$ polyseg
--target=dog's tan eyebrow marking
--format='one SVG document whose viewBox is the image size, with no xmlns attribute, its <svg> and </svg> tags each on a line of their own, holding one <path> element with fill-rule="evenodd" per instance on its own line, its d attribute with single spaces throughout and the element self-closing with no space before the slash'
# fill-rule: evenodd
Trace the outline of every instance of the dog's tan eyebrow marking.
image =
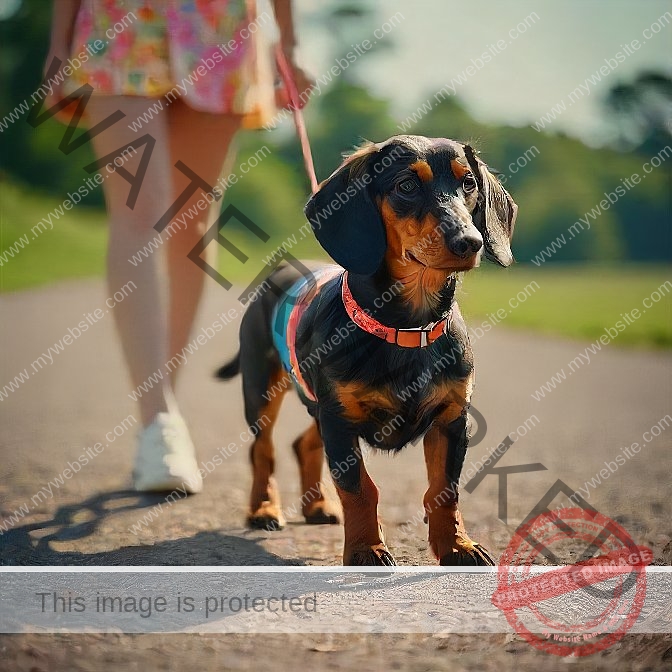
<svg viewBox="0 0 672 672">
<path fill-rule="evenodd" d="M 423 182 L 429 182 L 433 180 L 433 173 L 431 168 L 427 162 L 420 160 L 410 165 L 409 168 L 414 171 Z"/>
<path fill-rule="evenodd" d="M 457 179 L 462 179 L 466 173 L 470 171 L 469 167 L 458 160 L 453 159 L 450 163 L 452 171 L 454 175 Z"/>
</svg>

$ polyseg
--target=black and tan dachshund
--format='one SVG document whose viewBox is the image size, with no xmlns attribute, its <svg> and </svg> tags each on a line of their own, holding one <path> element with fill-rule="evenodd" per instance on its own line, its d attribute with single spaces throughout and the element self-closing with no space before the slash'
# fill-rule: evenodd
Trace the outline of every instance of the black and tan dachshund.
<svg viewBox="0 0 672 672">
<path fill-rule="evenodd" d="M 359 445 L 360 440 L 379 450 L 396 451 L 423 438 L 429 486 L 424 499 L 430 546 L 442 565 L 495 565 L 489 553 L 467 535 L 458 506 L 458 483 L 468 443 L 467 413 L 474 380 L 473 358 L 464 321 L 455 300 L 456 274 L 477 267 L 482 254 L 503 267 L 513 263 L 510 243 L 518 206 L 468 144 L 416 136 L 395 136 L 382 143 L 368 143 L 350 155 L 309 200 L 305 212 L 319 242 L 337 263 L 308 275 L 290 265 L 279 266 L 268 279 L 268 287 L 247 309 L 240 328 L 240 354 L 218 372 L 221 379 L 242 373 L 246 418 L 255 437 L 251 450 L 253 479 L 248 526 L 275 530 L 285 523 L 273 475 L 274 451 L 271 435 L 284 392 L 294 385 L 314 422 L 293 444 L 301 472 L 303 513 L 308 523 L 338 523 L 337 512 L 324 496 L 320 484 L 323 450 L 342 505 L 345 530 L 344 565 L 394 565 L 394 560 L 385 543 L 377 512 L 378 490 L 366 471 Z"/>
</svg>

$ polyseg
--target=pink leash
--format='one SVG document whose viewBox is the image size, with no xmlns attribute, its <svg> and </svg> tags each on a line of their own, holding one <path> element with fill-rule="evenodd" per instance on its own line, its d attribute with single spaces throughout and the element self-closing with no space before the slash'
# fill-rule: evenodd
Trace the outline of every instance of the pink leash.
<svg viewBox="0 0 672 672">
<path fill-rule="evenodd" d="M 288 93 L 295 126 L 300 140 L 305 170 L 310 182 L 311 191 L 314 195 L 318 189 L 318 184 L 313 161 L 310 144 L 302 111 L 300 107 L 300 100 L 298 91 L 291 68 L 280 45 L 276 43 L 275 50 L 276 60 L 281 77 Z"/>
<path fill-rule="evenodd" d="M 275 51 L 277 65 L 289 98 L 295 126 L 300 140 L 305 170 L 310 182 L 312 195 L 318 191 L 318 184 L 314 167 L 309 140 L 300 104 L 299 94 L 292 70 L 279 44 L 276 44 Z M 294 340 L 299 320 L 306 306 L 303 300 L 293 306 L 287 326 L 287 341 L 293 376 L 306 397 L 310 400 L 316 402 L 316 398 L 303 376 L 296 357 Z"/>
</svg>

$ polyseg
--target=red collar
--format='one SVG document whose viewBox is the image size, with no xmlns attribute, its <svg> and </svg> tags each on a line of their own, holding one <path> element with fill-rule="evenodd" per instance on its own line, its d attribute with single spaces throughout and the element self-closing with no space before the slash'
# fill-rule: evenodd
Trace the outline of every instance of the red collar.
<svg viewBox="0 0 672 672">
<path fill-rule="evenodd" d="M 342 299 L 347 313 L 354 323 L 363 330 L 391 344 L 395 344 L 404 347 L 426 347 L 432 343 L 449 330 L 452 316 L 452 308 L 443 315 L 442 319 L 417 328 L 401 329 L 386 326 L 379 322 L 360 307 L 353 297 L 347 282 L 348 271 L 343 273 L 342 288 Z"/>
</svg>

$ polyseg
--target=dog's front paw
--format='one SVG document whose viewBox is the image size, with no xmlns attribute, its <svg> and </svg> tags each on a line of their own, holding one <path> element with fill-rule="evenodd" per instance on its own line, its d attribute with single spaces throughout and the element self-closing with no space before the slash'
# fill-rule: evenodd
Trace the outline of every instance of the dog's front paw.
<svg viewBox="0 0 672 672">
<path fill-rule="evenodd" d="M 445 566 L 496 566 L 496 562 L 488 551 L 484 547 L 477 543 L 469 541 L 456 544 L 455 548 L 450 552 L 442 556 L 440 560 L 440 565 Z"/>
<path fill-rule="evenodd" d="M 373 546 L 358 546 L 346 553 L 344 559 L 344 565 L 349 566 L 396 566 L 396 562 L 384 543 Z"/>
<path fill-rule="evenodd" d="M 258 530 L 275 531 L 283 529 L 285 525 L 285 520 L 281 510 L 278 506 L 268 501 L 264 501 L 257 509 L 248 515 L 246 523 L 249 528 Z"/>
<path fill-rule="evenodd" d="M 312 502 L 304 508 L 303 513 L 306 524 L 317 525 L 325 524 L 330 525 L 336 525 L 341 523 L 340 518 L 336 506 L 327 500 L 319 500 L 321 501 Z"/>
</svg>

